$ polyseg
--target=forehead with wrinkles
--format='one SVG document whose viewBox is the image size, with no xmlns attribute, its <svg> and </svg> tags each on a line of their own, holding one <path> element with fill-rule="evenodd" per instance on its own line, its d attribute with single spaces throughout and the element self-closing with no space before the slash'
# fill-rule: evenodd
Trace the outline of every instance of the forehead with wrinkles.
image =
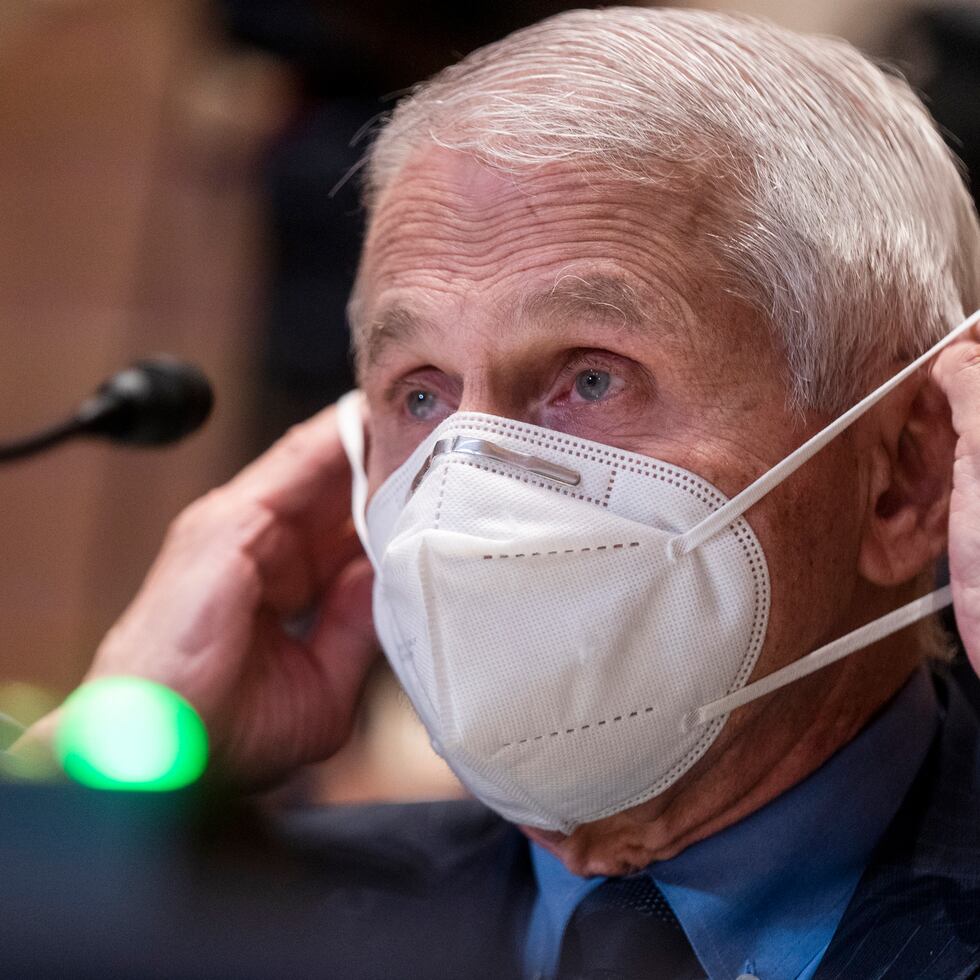
<svg viewBox="0 0 980 980">
<path fill-rule="evenodd" d="M 617 177 L 579 174 L 571 165 L 549 165 L 521 175 L 492 170 L 459 153 L 432 149 L 411 161 L 378 202 L 368 233 L 350 313 L 359 369 L 372 365 L 388 345 L 408 342 L 433 318 L 445 316 L 447 306 L 460 308 L 476 288 L 497 298 L 500 314 L 512 321 L 547 315 L 556 320 L 586 315 L 625 330 L 640 331 L 653 309 L 688 299 L 696 303 L 716 267 L 704 245 L 701 222 L 706 211 L 714 206 L 712 195 L 667 193 L 630 184 Z"/>
</svg>

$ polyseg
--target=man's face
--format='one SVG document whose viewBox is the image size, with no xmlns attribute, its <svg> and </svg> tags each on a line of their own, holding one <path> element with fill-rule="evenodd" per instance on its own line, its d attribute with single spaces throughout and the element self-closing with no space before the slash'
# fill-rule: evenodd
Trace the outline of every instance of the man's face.
<svg viewBox="0 0 980 980">
<path fill-rule="evenodd" d="M 372 493 L 445 416 L 458 410 L 479 411 L 528 422 L 671 462 L 699 474 L 731 496 L 795 448 L 828 419 L 788 412 L 785 367 L 758 318 L 716 286 L 701 227 L 704 219 L 700 195 L 681 196 L 556 165 L 518 176 L 492 170 L 461 154 L 433 149 L 414 158 L 379 200 L 365 246 L 359 281 L 361 380 L 371 408 L 369 474 Z M 868 483 L 855 442 L 849 434 L 746 514 L 768 557 L 773 600 L 766 644 L 755 675 L 760 676 L 845 631 L 858 589 L 856 558 Z M 595 842 L 621 841 L 632 821 L 660 820 L 665 855 L 705 831 L 734 800 L 750 800 L 754 787 L 791 753 L 802 730 L 816 722 L 823 693 L 837 676 L 830 671 L 794 686 L 784 695 L 737 711 L 707 756 L 669 792 L 645 805 L 580 829 L 569 841 L 543 834 L 578 871 L 630 866 L 629 843 L 613 847 L 618 858 L 594 862 Z"/>
</svg>

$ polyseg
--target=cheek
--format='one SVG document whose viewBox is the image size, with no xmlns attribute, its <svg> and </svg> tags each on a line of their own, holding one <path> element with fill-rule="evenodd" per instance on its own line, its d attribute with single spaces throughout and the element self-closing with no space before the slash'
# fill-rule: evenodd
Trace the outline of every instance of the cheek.
<svg viewBox="0 0 980 980">
<path fill-rule="evenodd" d="M 769 625 L 763 659 L 767 671 L 797 658 L 843 632 L 842 618 L 847 614 L 856 584 L 861 522 L 856 468 L 845 451 L 819 461 L 813 460 L 749 512 L 747 518 L 759 538 L 767 560 L 772 595 Z"/>
</svg>

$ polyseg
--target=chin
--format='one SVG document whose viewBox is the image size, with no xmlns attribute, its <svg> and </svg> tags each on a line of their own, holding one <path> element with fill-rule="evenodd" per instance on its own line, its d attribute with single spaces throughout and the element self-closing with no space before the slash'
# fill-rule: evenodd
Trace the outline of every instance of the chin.
<svg viewBox="0 0 980 980">
<path fill-rule="evenodd" d="M 570 835 L 523 825 L 518 827 L 528 838 L 554 855 L 574 874 L 584 877 L 604 876 L 615 877 L 633 874 L 645 868 L 656 856 L 645 847 L 611 832 L 603 826 L 605 820 L 577 827 Z"/>
</svg>

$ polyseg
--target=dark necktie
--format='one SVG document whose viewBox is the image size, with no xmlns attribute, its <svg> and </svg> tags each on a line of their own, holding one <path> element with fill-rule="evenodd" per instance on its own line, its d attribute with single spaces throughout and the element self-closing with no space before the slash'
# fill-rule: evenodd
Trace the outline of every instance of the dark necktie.
<svg viewBox="0 0 980 980">
<path fill-rule="evenodd" d="M 659 889 L 648 875 L 610 879 L 586 896 L 573 913 L 564 935 L 556 980 L 702 980 L 706 977 L 676 917 Z"/>
</svg>

